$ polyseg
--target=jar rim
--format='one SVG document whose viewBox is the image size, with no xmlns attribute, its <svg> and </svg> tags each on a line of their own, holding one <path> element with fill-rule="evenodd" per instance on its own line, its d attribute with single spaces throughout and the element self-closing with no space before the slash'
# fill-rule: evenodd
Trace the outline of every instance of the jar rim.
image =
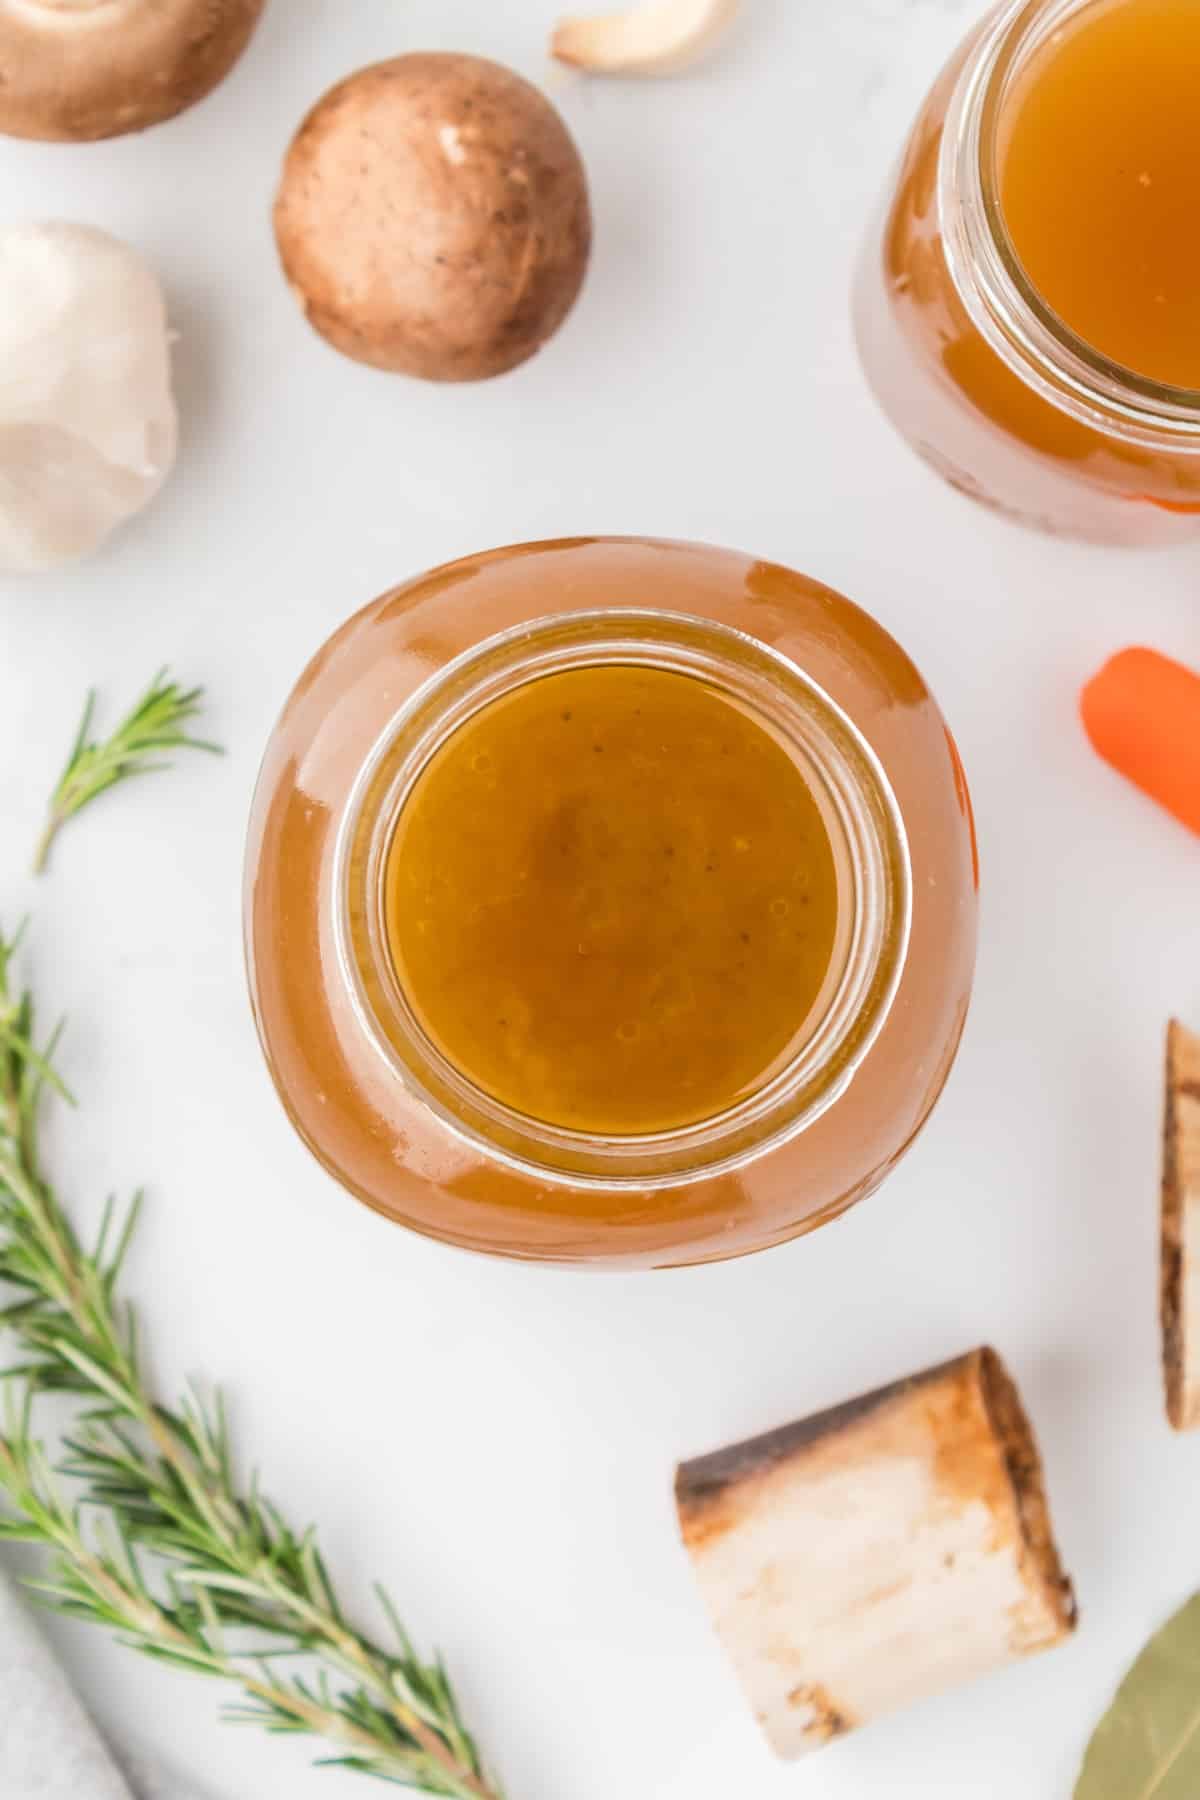
<svg viewBox="0 0 1200 1800">
<path fill-rule="evenodd" d="M 360 774 L 343 819 L 333 860 L 334 916 L 340 969 L 360 1025 L 393 1074 L 456 1136 L 500 1163 L 552 1185 L 652 1191 L 727 1174 L 799 1135 L 841 1096 L 871 1050 L 891 1010 L 906 965 L 912 918 L 911 860 L 903 817 L 882 765 L 858 728 L 803 668 L 755 638 L 712 620 L 650 608 L 615 606 L 597 611 L 551 616 L 515 627 L 472 647 L 426 681 L 388 723 Z M 720 685 L 759 712 L 775 706 L 769 729 L 787 728 L 807 744 L 808 773 L 827 784 L 832 827 L 843 832 L 853 909 L 846 926 L 846 961 L 818 1024 L 772 1080 L 716 1117 L 667 1131 L 617 1136 L 560 1128 L 521 1114 L 479 1089 L 433 1045 L 418 1023 L 392 965 L 383 924 L 383 877 L 391 841 L 403 803 L 432 755 L 464 722 L 504 693 L 550 672 L 604 662 L 675 668 Z"/>
<path fill-rule="evenodd" d="M 1200 448 L 1200 390 L 1160 383 L 1110 358 L 1077 334 L 1049 305 L 1024 270 L 1000 203 L 999 146 L 1004 112 L 1016 79 L 1050 32 L 1095 0 L 1008 0 L 979 35 L 959 75 L 946 116 L 937 175 L 946 260 L 958 294 L 987 343 L 1049 402 L 1095 428 L 1118 423 L 1123 434 L 1152 449 Z"/>
</svg>

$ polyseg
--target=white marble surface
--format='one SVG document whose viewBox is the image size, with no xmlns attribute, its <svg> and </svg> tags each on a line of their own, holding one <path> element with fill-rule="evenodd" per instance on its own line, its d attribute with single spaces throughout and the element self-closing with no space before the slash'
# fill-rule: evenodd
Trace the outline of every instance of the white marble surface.
<svg viewBox="0 0 1200 1800">
<path fill-rule="evenodd" d="M 1108 651 L 1139 637 L 1200 664 L 1196 555 L 1105 554 L 1027 536 L 942 489 L 876 417 L 854 365 L 845 299 L 855 247 L 917 99 L 975 9 L 972 0 L 748 0 L 744 29 L 709 70 L 669 86 L 590 86 L 546 69 L 547 0 L 278 0 L 239 74 L 203 109 L 144 140 L 80 149 L 0 145 L 0 216 L 73 215 L 128 235 L 162 267 L 177 316 L 186 448 L 168 494 L 105 558 L 65 578 L 0 588 L 0 908 L 9 918 L 35 903 L 38 974 L 50 1006 L 70 1008 L 69 1072 L 84 1107 L 51 1141 L 66 1190 L 83 1211 L 145 1180 L 152 1202 L 130 1271 L 165 1385 L 198 1370 L 229 1383 L 242 1446 L 294 1513 L 320 1520 L 331 1562 L 364 1611 L 376 1575 L 400 1594 L 413 1630 L 444 1648 L 514 1800 L 1067 1800 L 1087 1731 L 1145 1632 L 1200 1582 L 1200 1443 L 1173 1442 L 1162 1419 L 1155 1360 L 1155 1233 L 1160 1035 L 1171 1008 L 1200 1021 L 1200 848 L 1094 762 L 1074 721 L 1077 686 Z M 250 1026 L 239 962 L 239 855 L 250 786 L 269 725 L 302 661 L 344 614 L 407 573 L 496 541 L 604 529 L 724 540 L 805 567 L 879 613 L 926 667 L 960 736 L 978 807 L 987 891 L 978 996 L 962 1058 L 933 1127 L 882 1195 L 826 1234 L 755 1261 L 672 1277 L 602 1278 L 488 1265 L 409 1238 L 352 1206 L 308 1159 L 275 1105 Z M 898 1718 L 793 1769 L 771 1763 L 708 1632 L 671 1524 L 672 1461 L 834 1401 L 987 1338 L 1012 1359 L 1044 1442 L 1060 1535 L 1082 1597 L 1084 1629 L 1070 1648 Z M 493 386 L 438 391 L 353 368 L 307 334 L 277 275 L 265 219 L 280 152 L 305 107 L 332 79 L 381 54 L 437 45 L 482 50 L 550 82 L 589 159 L 599 227 L 594 275 L 570 328 L 532 367 Z M 115 798 L 64 839 L 52 880 L 35 894 L 21 874 L 43 796 L 92 680 L 115 706 L 165 659 L 213 690 L 213 728 L 232 751 Z M 108 1729 L 142 1735 L 224 1800 L 353 1800 L 360 1782 L 309 1770 L 304 1749 L 217 1725 L 215 1691 L 147 1665 L 81 1629 L 55 1628 L 70 1669 Z"/>
</svg>

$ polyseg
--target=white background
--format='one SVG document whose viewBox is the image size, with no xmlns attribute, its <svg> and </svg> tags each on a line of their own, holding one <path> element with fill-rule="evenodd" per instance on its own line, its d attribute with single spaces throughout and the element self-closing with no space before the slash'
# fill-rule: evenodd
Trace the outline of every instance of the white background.
<svg viewBox="0 0 1200 1800">
<path fill-rule="evenodd" d="M 211 102 L 148 137 L 87 148 L 0 145 L 0 217 L 73 216 L 125 234 L 159 266 L 172 296 L 186 441 L 176 477 L 157 505 L 96 562 L 68 575 L 0 586 L 0 908 L 9 921 L 33 903 L 35 972 L 50 1009 L 70 1010 L 69 1075 L 84 1104 L 50 1139 L 65 1192 L 81 1215 L 144 1180 L 152 1202 L 130 1272 L 165 1389 L 196 1372 L 229 1385 L 242 1451 L 295 1516 L 319 1520 L 328 1557 L 354 1605 L 369 1614 L 371 1579 L 386 1579 L 418 1637 L 443 1647 L 512 1800 L 1067 1800 L 1087 1734 L 1144 1635 L 1200 1582 L 1200 1443 L 1172 1440 L 1162 1416 L 1156 1361 L 1156 1207 L 1162 1030 L 1172 1009 L 1200 1024 L 1200 849 L 1094 760 L 1075 721 L 1078 686 L 1111 650 L 1140 639 L 1200 664 L 1196 552 L 1098 552 L 1027 535 L 941 488 L 877 417 L 856 369 L 846 305 L 852 260 L 908 121 L 941 60 L 977 11 L 972 0 L 748 0 L 744 25 L 707 69 L 672 84 L 587 84 L 547 65 L 548 0 L 275 0 L 245 63 Z M 649 532 L 721 541 L 804 568 L 874 610 L 925 667 L 958 734 L 978 804 L 986 896 L 977 998 L 962 1058 L 932 1128 L 883 1194 L 826 1233 L 760 1259 L 675 1276 L 599 1277 L 480 1262 L 407 1236 L 356 1207 L 311 1163 L 276 1106 L 251 1029 L 239 956 L 239 863 L 252 779 L 271 722 L 305 659 L 348 612 L 408 574 L 479 547 L 564 532 Z M 800 1415 L 987 1340 L 1011 1359 L 1042 1438 L 1061 1543 L 1080 1590 L 1084 1626 L 1071 1647 L 913 1711 L 790 1769 L 763 1749 L 707 1627 L 672 1526 L 673 1461 Z M 507 60 L 555 93 L 589 161 L 597 221 L 595 264 L 583 301 L 559 339 L 524 371 L 489 386 L 437 389 L 353 367 L 309 334 L 277 273 L 267 214 L 283 146 L 310 102 L 357 64 L 413 48 L 459 47 Z M 354 1777 L 309 1771 L 306 1750 L 216 1723 L 217 1691 L 150 1666 L 82 1628 L 54 1628 L 73 1673 L 107 1729 L 155 1745 L 223 1800 L 351 1800 L 368 1792 Z M 109 719 L 163 660 L 212 689 L 210 727 L 230 751 L 116 795 L 71 829 L 37 892 L 21 872 L 86 686 L 99 684 Z"/>
</svg>

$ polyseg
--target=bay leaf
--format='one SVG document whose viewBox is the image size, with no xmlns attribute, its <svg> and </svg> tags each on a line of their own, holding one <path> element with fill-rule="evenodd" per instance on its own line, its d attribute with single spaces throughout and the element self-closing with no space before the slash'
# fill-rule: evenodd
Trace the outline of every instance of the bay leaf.
<svg viewBox="0 0 1200 1800">
<path fill-rule="evenodd" d="M 1075 1791 L 1074 1800 L 1200 1800 L 1200 1598 L 1198 1594 L 1179 1611 L 1147 1645 L 1123 1682 L 1110 1709 L 1092 1737 Z"/>
</svg>

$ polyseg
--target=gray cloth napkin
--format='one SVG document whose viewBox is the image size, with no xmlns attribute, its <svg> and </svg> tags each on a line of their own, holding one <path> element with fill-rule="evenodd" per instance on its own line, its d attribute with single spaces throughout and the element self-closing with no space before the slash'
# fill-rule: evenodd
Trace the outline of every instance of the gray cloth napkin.
<svg viewBox="0 0 1200 1800">
<path fill-rule="evenodd" d="M 211 1800 L 211 1796 L 200 1791 L 187 1783 L 183 1783 L 157 1761 L 144 1755 L 133 1754 L 129 1756 L 122 1755 L 120 1761 L 135 1800 Z"/>
<path fill-rule="evenodd" d="M 130 1758 L 128 1780 L 120 1770 L 70 1686 L 24 1602 L 9 1581 L 0 1574 L 0 1795 L 5 1800 L 202 1800 L 194 1791 L 178 1784 L 148 1760 Z"/>
</svg>

